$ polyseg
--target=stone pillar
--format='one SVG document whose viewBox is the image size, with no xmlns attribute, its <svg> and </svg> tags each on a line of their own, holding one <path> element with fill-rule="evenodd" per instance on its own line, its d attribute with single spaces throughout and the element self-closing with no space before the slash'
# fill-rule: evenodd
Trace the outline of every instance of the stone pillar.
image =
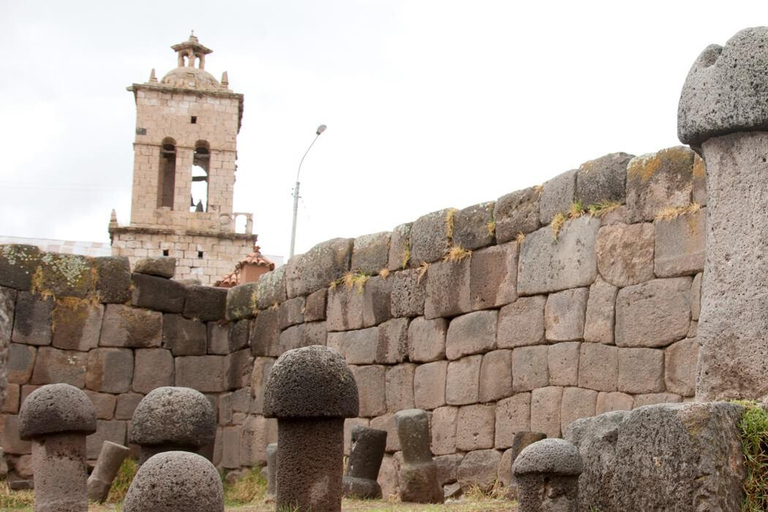
<svg viewBox="0 0 768 512">
<path fill-rule="evenodd" d="M 764 364 L 768 356 L 768 271 L 768 206 L 768 27 L 756 27 L 740 31 L 723 46 L 709 45 L 693 64 L 682 91 L 678 113 L 678 137 L 703 155 L 706 165 L 708 191 L 706 261 L 702 284 L 701 310 L 697 338 L 700 344 L 696 397 L 700 401 L 761 397 L 768 394 L 768 377 Z"/>
<path fill-rule="evenodd" d="M 102 448 L 95 467 L 91 475 L 87 480 L 88 498 L 93 501 L 100 502 L 104 502 L 108 496 L 112 484 L 119 470 L 122 463 L 129 453 L 129 449 L 125 446 L 108 441 L 104 441 Z"/>
<path fill-rule="evenodd" d="M 513 475 L 517 479 L 519 512 L 536 512 L 545 511 L 578 512 L 578 480 L 583 468 L 582 460 L 577 447 L 565 440 L 552 438 L 543 440 L 530 445 L 521 452 L 513 466 Z"/>
<path fill-rule="evenodd" d="M 401 446 L 403 460 L 398 477 L 401 500 L 405 502 L 428 503 L 443 503 L 445 498 L 437 477 L 437 467 L 432 457 L 430 446 L 431 441 L 428 416 L 425 411 L 417 409 L 398 411 L 395 415 L 395 424 Z"/>
<path fill-rule="evenodd" d="M 271 496 L 275 496 L 276 480 L 277 456 L 278 447 L 278 443 L 271 443 L 266 447 L 267 467 L 267 495 Z"/>
<path fill-rule="evenodd" d="M 343 479 L 343 495 L 360 499 L 381 499 L 382 491 L 377 479 L 386 448 L 387 431 L 360 426 L 353 426 L 351 433 L 351 440 L 352 444 L 348 464 L 347 474 Z"/>
<path fill-rule="evenodd" d="M 279 510 L 284 508 L 297 511 L 330 512 L 341 510 L 344 442 L 343 435 L 344 418 L 357 417 L 359 410 L 358 390 L 354 377 L 341 356 L 335 350 L 322 346 L 311 346 L 285 352 L 274 364 L 265 388 L 263 412 L 265 417 L 278 419 L 278 446 L 275 508 Z"/>
<path fill-rule="evenodd" d="M 32 392 L 22 404 L 19 421 L 19 435 L 21 440 L 32 440 L 32 464 L 34 475 L 35 501 L 35 512 L 86 512 L 88 508 L 86 484 L 87 477 L 86 456 L 86 436 L 96 431 L 96 411 L 89 398 L 79 389 L 67 384 L 54 384 L 44 386 Z"/>
</svg>

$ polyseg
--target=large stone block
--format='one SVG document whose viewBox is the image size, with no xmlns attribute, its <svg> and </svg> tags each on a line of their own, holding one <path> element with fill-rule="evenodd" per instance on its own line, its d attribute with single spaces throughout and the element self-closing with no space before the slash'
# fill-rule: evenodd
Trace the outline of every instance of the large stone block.
<svg viewBox="0 0 768 512">
<path fill-rule="evenodd" d="M 409 323 L 409 318 L 395 318 L 381 324 L 378 329 L 378 342 L 376 352 L 375 362 L 382 364 L 393 364 L 400 363 L 408 359 L 409 347 L 408 343 Z M 417 361 L 411 358 L 411 361 Z"/>
<path fill-rule="evenodd" d="M 470 291 L 471 263 L 471 258 L 466 258 L 458 262 L 448 261 L 441 261 L 430 265 L 426 277 L 426 296 L 424 312 L 424 316 L 429 319 L 440 317 L 448 317 L 471 311 Z"/>
<path fill-rule="evenodd" d="M 618 346 L 627 347 L 662 347 L 685 337 L 689 331 L 691 313 L 690 298 L 691 280 L 690 276 L 670 279 L 659 279 L 621 289 L 618 293 L 616 303 L 615 341 Z"/>
<path fill-rule="evenodd" d="M 163 317 L 163 347 L 171 350 L 174 356 L 185 356 L 202 355 L 206 354 L 207 348 L 207 329 L 205 324 L 199 321 L 191 320 L 187 319 L 180 315 L 174 314 L 165 314 Z"/>
<path fill-rule="evenodd" d="M 624 393 L 614 392 L 599 392 L 598 395 L 596 405 L 596 414 L 601 414 L 614 411 L 628 411 L 633 409 L 634 405 L 634 398 L 630 395 Z"/>
<path fill-rule="evenodd" d="M 263 356 L 278 357 L 278 345 L 280 333 L 279 320 L 279 312 L 278 308 L 270 308 L 266 310 L 261 310 L 253 321 L 251 329 L 250 342 L 252 354 L 256 357 Z"/>
<path fill-rule="evenodd" d="M 308 322 L 321 321 L 326 320 L 327 299 L 328 289 L 325 288 L 309 294 L 306 298 L 304 309 L 304 321 Z"/>
<path fill-rule="evenodd" d="M 705 222 L 706 216 L 706 207 L 692 213 L 681 215 L 669 220 L 660 219 L 655 222 L 655 274 L 659 277 L 671 277 L 683 275 L 692 275 L 702 271 L 704 267 L 706 232 Z"/>
<path fill-rule="evenodd" d="M 360 404 L 359 417 L 373 417 L 381 415 L 387 412 L 386 385 L 386 370 L 384 366 L 376 365 L 368 365 L 364 366 L 350 366 L 358 388 Z"/>
<path fill-rule="evenodd" d="M 698 321 L 700 316 L 701 306 L 701 292 L 702 280 L 703 274 L 698 272 L 694 278 L 692 283 L 691 294 L 691 319 L 694 321 Z"/>
<path fill-rule="evenodd" d="M 664 209 L 670 207 L 685 207 L 690 204 L 693 185 L 693 172 L 694 152 L 685 147 L 675 147 L 662 150 L 654 154 L 648 154 L 635 157 L 629 163 L 627 169 L 627 203 L 629 217 L 631 222 L 651 221 Z"/>
<path fill-rule="evenodd" d="M 501 459 L 501 454 L 495 450 L 477 450 L 466 454 L 462 460 L 458 470 L 458 481 L 461 486 L 468 488 L 474 486 L 486 491 L 491 490 L 496 482 L 498 469 Z"/>
<path fill-rule="evenodd" d="M 531 392 L 531 418 L 530 427 L 532 431 L 544 433 L 548 437 L 560 437 L 561 431 L 561 409 L 563 393 L 563 388 L 559 387 L 545 387 L 536 389 Z"/>
<path fill-rule="evenodd" d="M 578 387 L 600 391 L 616 391 L 618 384 L 618 348 L 597 343 L 581 343 L 581 351 L 579 361 L 579 371 L 578 376 L 579 382 Z"/>
<path fill-rule="evenodd" d="M 395 426 L 394 415 L 396 414 L 390 413 L 371 419 L 369 428 L 373 428 L 387 431 L 387 437 L 385 451 L 391 453 L 401 451 L 400 440 Z M 397 456 L 401 456 L 398 452 Z"/>
<path fill-rule="evenodd" d="M 90 390 L 107 393 L 125 393 L 130 390 L 134 371 L 134 353 L 131 349 L 111 348 L 99 348 L 88 352 L 86 386 Z"/>
<path fill-rule="evenodd" d="M 527 234 L 539 228 L 539 204 L 541 189 L 537 187 L 531 187 L 526 189 L 513 192 L 500 197 L 495 204 L 494 215 L 497 243 L 501 244 L 510 241 L 515 240 L 519 233 Z"/>
<path fill-rule="evenodd" d="M 160 346 L 162 339 L 162 313 L 133 307 L 115 304 L 106 305 L 99 345 L 111 347 L 147 348 Z"/>
<path fill-rule="evenodd" d="M 584 341 L 597 342 L 607 344 L 613 344 L 614 340 L 614 331 L 615 305 L 618 288 L 599 278 L 590 288 L 585 320 L 584 335 Z"/>
<path fill-rule="evenodd" d="M 51 345 L 52 335 L 51 325 L 54 301 L 51 297 L 44 298 L 28 292 L 23 291 L 18 293 L 15 311 L 15 317 L 11 339 L 15 342 L 31 345 Z"/>
<path fill-rule="evenodd" d="M 415 407 L 420 409 L 429 410 L 435 409 L 446 404 L 446 397 L 445 393 L 448 361 L 436 361 L 429 363 L 420 365 L 416 367 L 414 375 L 414 399 Z"/>
<path fill-rule="evenodd" d="M 257 292 L 259 284 L 257 283 L 244 283 L 229 289 L 227 293 L 226 301 L 225 318 L 230 321 L 253 317 L 257 314 Z M 269 305 L 266 309 L 273 305 Z"/>
<path fill-rule="evenodd" d="M 561 409 L 561 431 L 565 432 L 568 426 L 574 421 L 581 418 L 590 417 L 595 416 L 598 392 L 593 390 L 584 389 L 573 387 L 568 387 L 563 390 Z"/>
<path fill-rule="evenodd" d="M 529 345 L 537 345 L 545 342 L 545 330 L 544 313 L 546 301 L 546 296 L 523 297 L 509 305 L 502 308 L 499 313 L 497 340 L 497 348 L 512 348 Z"/>
<path fill-rule="evenodd" d="M 411 317 L 420 316 L 424 314 L 425 301 L 426 297 L 426 279 L 423 279 L 419 269 L 414 269 L 397 272 L 391 277 L 392 281 L 391 298 L 391 313 L 393 317 Z"/>
<path fill-rule="evenodd" d="M 271 369 L 275 362 L 275 358 L 266 358 L 256 357 L 254 361 L 251 379 L 251 384 L 250 388 L 252 397 L 254 398 L 253 411 L 256 414 L 263 414 L 264 394 L 266 385 Z"/>
<path fill-rule="evenodd" d="M 229 323 L 215 322 L 209 322 L 207 325 L 207 353 L 217 355 L 225 355 L 242 348 L 248 345 L 252 320 L 250 319 L 244 319 Z"/>
<path fill-rule="evenodd" d="M 512 350 L 497 350 L 486 353 L 483 357 L 481 367 L 479 387 L 479 401 L 484 403 L 498 400 L 512 395 Z"/>
<path fill-rule="evenodd" d="M 7 379 L 10 384 L 26 384 L 30 380 L 35 363 L 37 351 L 35 347 L 22 344 L 10 343 L 6 369 Z"/>
<path fill-rule="evenodd" d="M 265 418 L 259 415 L 249 415 L 242 427 L 240 451 L 241 463 L 248 466 L 264 465 L 267 461 L 266 456 L 266 448 L 271 443 L 277 442 L 277 420 Z"/>
<path fill-rule="evenodd" d="M 100 304 L 94 304 L 74 298 L 64 298 L 56 301 L 52 317 L 52 345 L 57 348 L 69 350 L 87 351 L 98 346 L 104 312 L 104 306 Z"/>
<path fill-rule="evenodd" d="M 15 309 L 15 305 L 17 297 L 17 291 L 10 288 L 0 287 L 0 345 L 6 345 L 10 342 L 12 335 L 12 329 L 14 321 Z"/>
<path fill-rule="evenodd" d="M 547 181 L 542 187 L 540 198 L 540 220 L 543 225 L 549 224 L 558 213 L 563 213 L 568 211 L 575 198 L 576 178 L 577 170 L 572 170 L 561 174 Z"/>
<path fill-rule="evenodd" d="M 493 448 L 493 436 L 496 423 L 496 405 L 466 405 L 463 407 L 459 407 L 459 414 L 456 419 L 456 449 L 467 452 L 473 450 L 481 450 L 489 448 Z"/>
<path fill-rule="evenodd" d="M 390 239 L 388 262 L 388 269 L 391 271 L 399 270 L 408 268 L 411 256 L 410 251 L 410 231 L 413 224 L 410 223 L 400 225 L 393 229 Z"/>
<path fill-rule="evenodd" d="M 134 412 L 144 395 L 133 393 L 120 394 L 116 399 L 116 404 L 114 410 L 114 419 L 131 420 Z M 112 395 L 105 395 L 109 397 L 116 398 Z M 108 418 L 100 418 L 103 419 L 110 419 Z"/>
<path fill-rule="evenodd" d="M 664 350 L 641 348 L 621 348 L 618 352 L 619 369 L 618 390 L 622 392 L 635 394 L 660 392 L 664 390 Z"/>
<path fill-rule="evenodd" d="M 330 288 L 328 292 L 327 317 L 327 326 L 330 331 L 341 331 L 359 329 L 363 327 L 363 291 L 356 286 L 348 287 L 343 285 L 339 285 Z"/>
<path fill-rule="evenodd" d="M 578 288 L 555 293 L 549 295 L 545 307 L 545 323 L 546 339 L 550 341 L 563 341 L 578 340 L 583 338 L 587 303 L 589 294 L 589 288 Z"/>
<path fill-rule="evenodd" d="M 242 426 L 225 426 L 222 430 L 222 452 L 221 467 L 229 469 L 239 469 L 241 465 L 240 454 L 240 444 L 242 433 Z"/>
<path fill-rule="evenodd" d="M 19 290 L 30 290 L 32 286 L 32 278 L 40 262 L 41 256 L 41 252 L 37 246 L 29 245 L 0 245 L 0 286 L 3 286 Z"/>
<path fill-rule="evenodd" d="M 472 309 L 484 309 L 501 306 L 514 302 L 517 298 L 518 242 L 512 242 L 507 244 L 490 247 L 473 253 L 470 262 L 470 297 Z"/>
<path fill-rule="evenodd" d="M 453 218 L 455 214 L 455 210 L 449 208 L 427 214 L 417 219 L 410 228 L 410 267 L 418 267 L 422 262 L 431 263 L 442 259 L 447 253 L 453 229 Z"/>
<path fill-rule="evenodd" d="M 388 266 L 390 238 L 390 232 L 381 232 L 378 233 L 360 236 L 354 240 L 351 261 L 351 271 L 369 275 L 375 275 Z"/>
<path fill-rule="evenodd" d="M 96 414 L 97 419 L 108 420 L 113 419 L 115 415 L 115 411 L 117 400 L 117 396 L 105 393 L 99 393 L 87 390 L 84 390 L 85 393 L 93 404 Z"/>
<path fill-rule="evenodd" d="M 449 454 L 451 455 L 446 455 L 435 457 L 433 459 L 437 467 L 437 479 L 441 486 L 443 486 L 457 482 L 458 478 L 458 469 L 465 455 L 462 454 Z"/>
<path fill-rule="evenodd" d="M 132 273 L 132 305 L 137 307 L 144 308 L 170 313 L 180 313 L 183 311 L 186 295 L 186 287 L 179 282 L 159 277 L 142 274 Z"/>
<path fill-rule="evenodd" d="M 549 385 L 548 359 L 548 346 L 533 346 L 531 347 L 519 347 L 513 350 L 512 359 L 513 392 L 529 391 L 537 388 L 541 388 Z"/>
<path fill-rule="evenodd" d="M 0 418 L 0 442 L 6 454 L 22 455 L 31 453 L 31 441 L 21 441 L 19 434 L 19 419 L 18 415 L 2 415 Z"/>
<path fill-rule="evenodd" d="M 685 339 L 673 344 L 664 350 L 664 377 L 667 390 L 686 397 L 693 396 L 695 392 L 696 376 L 696 364 L 698 359 L 699 345 L 696 339 Z"/>
<path fill-rule="evenodd" d="M 260 276 L 256 284 L 256 295 L 257 299 L 256 306 L 260 309 L 266 309 L 276 304 L 280 304 L 287 299 L 285 273 L 287 266 L 283 266 Z"/>
<path fill-rule="evenodd" d="M 248 350 L 244 349 L 225 356 L 224 363 L 224 368 L 225 374 L 224 376 L 226 389 L 233 390 L 243 388 L 249 385 L 252 371 L 252 365 L 253 361 Z M 210 357 L 219 357 L 217 356 L 207 356 Z"/>
<path fill-rule="evenodd" d="M 641 394 L 633 396 L 633 408 L 635 409 L 649 405 L 665 404 L 670 403 L 680 403 L 683 401 L 681 396 L 673 393 L 652 393 L 648 394 Z"/>
<path fill-rule="evenodd" d="M 386 389 L 385 393 L 388 412 L 395 412 L 414 408 L 414 376 L 416 365 L 408 363 L 398 365 L 386 368 Z"/>
<path fill-rule="evenodd" d="M 479 399 L 479 381 L 482 359 L 482 355 L 475 355 L 452 361 L 448 365 L 446 384 L 446 403 L 450 405 L 462 405 L 476 403 Z"/>
<path fill-rule="evenodd" d="M 64 351 L 49 347 L 41 347 L 38 351 L 30 384 L 40 385 L 58 383 L 64 383 L 80 388 L 85 387 L 88 358 L 88 353 L 73 351 Z"/>
<path fill-rule="evenodd" d="M 459 408 L 448 406 L 438 408 L 433 411 L 431 418 L 431 447 L 433 454 L 440 455 L 453 454 L 456 450 L 456 440 L 457 420 Z"/>
<path fill-rule="evenodd" d="M 583 216 L 577 219 L 565 222 L 555 240 L 551 227 L 544 227 L 526 237 L 522 245 L 519 258 L 518 281 L 518 294 L 525 295 L 553 292 L 592 284 L 597 276 L 597 262 L 595 252 L 597 235 L 601 223 L 599 219 L 588 216 Z"/>
<path fill-rule="evenodd" d="M 453 234 L 452 241 L 454 246 L 458 246 L 470 250 L 474 250 L 489 246 L 493 243 L 495 232 L 495 223 L 493 219 L 493 214 L 495 207 L 495 202 L 486 202 L 471 206 L 455 212 L 453 219 Z"/>
<path fill-rule="evenodd" d="M 228 389 L 226 360 L 226 356 L 205 355 L 207 356 L 188 356 L 175 358 L 175 385 L 178 386 L 192 388 L 204 393 L 215 393 L 224 391 Z"/>
<path fill-rule="evenodd" d="M 564 342 L 555 344 L 549 346 L 548 351 L 548 359 L 549 381 L 551 385 L 558 386 L 578 386 L 578 378 L 580 347 L 580 342 Z"/>
<path fill-rule="evenodd" d="M 408 327 L 408 357 L 410 361 L 417 362 L 429 362 L 444 359 L 446 350 L 446 337 L 448 329 L 448 322 L 443 318 L 437 318 L 432 320 L 428 320 L 423 317 L 418 317 L 413 319 Z"/>
<path fill-rule="evenodd" d="M 654 226 L 648 222 L 634 225 L 618 224 L 602 227 L 598 233 L 596 249 L 598 270 L 603 279 L 615 286 L 622 287 L 636 284 L 650 280 L 654 278 Z"/>
<path fill-rule="evenodd" d="M 499 401 L 496 405 L 495 416 L 495 449 L 503 449 L 513 446 L 514 439 L 518 433 L 530 431 L 531 403 L 531 393 L 519 393 L 511 397 Z"/>
<path fill-rule="evenodd" d="M 576 178 L 576 197 L 586 206 L 607 201 L 624 202 L 626 191 L 626 173 L 627 165 L 634 155 L 619 152 L 606 155 L 596 159 L 585 162 L 579 167 Z"/>
<path fill-rule="evenodd" d="M 286 301 L 279 305 L 279 319 L 281 329 L 285 329 L 291 326 L 305 322 L 303 312 L 305 305 L 305 301 L 304 297 L 297 297 Z"/>
<path fill-rule="evenodd" d="M 353 240 L 349 239 L 336 238 L 317 245 L 304 254 L 291 258 L 288 262 L 285 274 L 288 298 L 307 295 L 328 286 L 343 276 L 350 268 Z"/>
<path fill-rule="evenodd" d="M 194 285 L 188 287 L 183 311 L 183 315 L 187 318 L 194 319 L 204 322 L 221 320 L 225 318 L 226 303 L 228 292 L 226 288 L 217 288 L 209 286 L 200 286 Z"/>
<path fill-rule="evenodd" d="M 93 259 L 93 263 L 97 271 L 98 279 L 97 290 L 99 301 L 103 303 L 124 303 L 130 300 L 131 296 L 131 276 L 129 259 L 124 256 L 111 256 L 109 257 L 97 257 Z"/>
<path fill-rule="evenodd" d="M 378 325 L 388 320 L 392 317 L 391 312 L 391 293 L 392 281 L 381 277 L 371 277 L 365 284 L 363 291 L 363 327 L 369 327 Z"/>
<path fill-rule="evenodd" d="M 496 331 L 498 312 L 494 311 L 481 311 L 469 313 L 455 318 L 450 322 L 447 333 L 445 347 L 446 356 L 450 361 L 467 355 L 483 353 L 494 349 L 496 344 Z"/>
<path fill-rule="evenodd" d="M 86 298 L 94 294 L 95 290 L 97 274 L 95 270 L 92 258 L 80 255 L 56 253 L 43 253 L 40 259 L 40 263 L 33 280 L 32 286 L 35 291 L 44 295 L 52 295 L 56 297 L 69 297 Z"/>
<path fill-rule="evenodd" d="M 328 333 L 328 346 L 339 352 L 348 364 L 370 364 L 375 363 L 379 335 L 377 327 L 353 331 L 337 332 Z"/>
</svg>

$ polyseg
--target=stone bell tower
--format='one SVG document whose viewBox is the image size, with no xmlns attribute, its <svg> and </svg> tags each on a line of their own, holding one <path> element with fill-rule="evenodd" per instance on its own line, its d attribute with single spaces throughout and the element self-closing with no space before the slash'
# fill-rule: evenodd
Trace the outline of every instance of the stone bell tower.
<svg viewBox="0 0 768 512">
<path fill-rule="evenodd" d="M 207 285 L 231 271 L 242 257 L 249 253 L 258 237 L 252 231 L 251 213 L 232 212 L 237 152 L 237 136 L 242 122 L 243 95 L 229 91 L 227 72 L 223 73 L 221 83 L 205 70 L 206 58 L 213 51 L 200 44 L 197 36 L 191 35 L 188 40 L 170 47 L 177 53 L 177 65 L 158 82 L 153 68 L 148 83 L 130 85 L 127 90 L 133 92 L 137 110 L 134 149 L 134 162 L 130 226 L 119 226 L 113 213 L 109 228 L 114 255 L 128 256 L 132 263 L 144 257 L 168 256 L 177 258 L 176 277 L 180 279 L 195 278 Z M 244 217 L 244 227 L 239 234 L 235 228 L 238 217 Z"/>
</svg>

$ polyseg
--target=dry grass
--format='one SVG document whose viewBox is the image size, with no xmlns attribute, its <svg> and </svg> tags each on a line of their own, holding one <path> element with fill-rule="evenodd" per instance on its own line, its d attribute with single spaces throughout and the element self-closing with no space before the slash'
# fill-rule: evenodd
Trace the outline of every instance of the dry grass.
<svg viewBox="0 0 768 512">
<path fill-rule="evenodd" d="M 590 216 L 595 217 L 601 218 L 608 213 L 620 207 L 621 203 L 617 201 L 613 201 L 605 200 L 597 203 L 591 204 L 585 208 Z"/>
<path fill-rule="evenodd" d="M 227 506 L 239 506 L 256 503 L 267 503 L 272 500 L 266 497 L 267 481 L 261 476 L 261 468 L 254 468 L 246 473 L 243 477 L 231 484 L 224 483 L 224 488 L 225 502 Z"/>
<path fill-rule="evenodd" d="M 693 214 L 697 212 L 702 208 L 699 204 L 694 202 L 687 206 L 683 207 L 667 207 L 659 211 L 654 220 L 661 221 L 671 221 L 683 215 Z"/>
<path fill-rule="evenodd" d="M 418 269 L 418 275 L 417 284 L 420 284 L 422 280 L 426 275 L 428 271 L 429 267 L 429 263 L 425 262 L 422 262 Z"/>
<path fill-rule="evenodd" d="M 370 278 L 371 277 L 361 272 L 347 272 L 342 276 L 341 281 L 346 289 L 350 290 L 356 288 L 358 294 L 362 292 L 365 285 Z"/>
<path fill-rule="evenodd" d="M 486 225 L 486 228 L 487 232 L 490 237 L 494 237 L 495 236 L 495 232 L 496 224 L 495 219 L 491 219 Z"/>
<path fill-rule="evenodd" d="M 390 273 L 390 271 L 388 268 L 384 268 L 380 270 L 378 274 L 381 278 L 385 280 L 389 277 Z"/>
<path fill-rule="evenodd" d="M 410 246 L 409 242 L 408 245 L 407 243 L 403 252 L 401 263 L 401 267 L 403 270 L 406 269 L 410 261 L 411 255 Z"/>
<path fill-rule="evenodd" d="M 552 230 L 554 239 L 556 242 L 558 239 L 559 233 L 566 220 L 566 216 L 562 213 L 557 213 L 552 220 L 551 225 Z"/>
<path fill-rule="evenodd" d="M 472 251 L 464 248 L 459 245 L 455 245 L 449 250 L 448 254 L 444 257 L 444 261 L 449 262 L 457 263 L 472 255 Z"/>
<path fill-rule="evenodd" d="M 515 239 L 518 245 L 522 245 L 526 237 L 527 236 L 523 233 L 522 232 L 518 232 Z"/>
<path fill-rule="evenodd" d="M 582 201 L 579 200 L 571 203 L 569 210 L 567 214 L 567 217 L 572 220 L 576 219 L 582 216 L 586 211 L 584 208 Z"/>
<path fill-rule="evenodd" d="M 454 208 L 449 208 L 446 214 L 446 238 L 450 240 L 453 238 L 454 226 L 455 215 L 458 210 Z"/>
</svg>

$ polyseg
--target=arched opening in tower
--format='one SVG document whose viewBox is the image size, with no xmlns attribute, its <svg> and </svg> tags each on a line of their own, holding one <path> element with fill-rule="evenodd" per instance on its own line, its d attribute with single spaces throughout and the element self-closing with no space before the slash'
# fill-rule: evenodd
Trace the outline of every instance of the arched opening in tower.
<svg viewBox="0 0 768 512">
<path fill-rule="evenodd" d="M 166 207 L 172 209 L 174 204 L 174 195 L 176 164 L 176 152 L 175 141 L 169 138 L 165 138 L 161 146 L 159 167 L 157 203 L 158 208 Z"/>
<path fill-rule="evenodd" d="M 208 212 L 208 207 L 209 170 L 210 168 L 210 153 L 209 149 L 205 143 L 198 143 L 194 155 L 192 171 L 191 198 L 190 211 L 195 212 Z"/>
</svg>

